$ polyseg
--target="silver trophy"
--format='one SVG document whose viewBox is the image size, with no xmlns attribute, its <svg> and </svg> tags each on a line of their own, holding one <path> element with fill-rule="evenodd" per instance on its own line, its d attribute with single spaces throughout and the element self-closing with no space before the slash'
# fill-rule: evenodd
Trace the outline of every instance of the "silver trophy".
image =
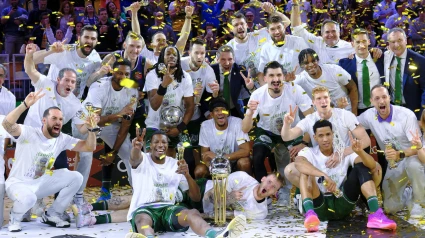
<svg viewBox="0 0 425 238">
<path fill-rule="evenodd" d="M 162 108 L 160 112 L 160 128 L 161 130 L 166 131 L 170 129 L 171 128 L 176 127 L 182 122 L 184 113 L 183 114 L 183 110 L 180 107 L 176 106 L 168 106 L 163 108 Z"/>
</svg>

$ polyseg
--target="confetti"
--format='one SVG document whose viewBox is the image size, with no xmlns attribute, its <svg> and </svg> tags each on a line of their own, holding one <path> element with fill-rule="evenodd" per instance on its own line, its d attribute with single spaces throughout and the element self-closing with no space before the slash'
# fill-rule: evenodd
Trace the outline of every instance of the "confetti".
<svg viewBox="0 0 425 238">
<path fill-rule="evenodd" d="M 207 98 L 204 100 L 207 101 L 211 100 L 212 97 L 211 96 Z"/>
<path fill-rule="evenodd" d="M 394 126 L 394 122 L 390 122 L 390 125 L 393 126 Z"/>
<path fill-rule="evenodd" d="M 137 122 L 136 124 L 136 128 L 140 128 L 140 126 Z"/>
<path fill-rule="evenodd" d="M 234 181 L 237 185 L 239 182 L 239 181 L 235 179 Z"/>
<path fill-rule="evenodd" d="M 228 115 L 230 113 L 226 110 L 222 110 L 222 113 Z"/>
<path fill-rule="evenodd" d="M 328 209 L 329 211 L 335 213 L 335 211 L 329 208 Z"/>
<path fill-rule="evenodd" d="M 219 131 L 215 134 L 220 135 L 221 135 L 225 132 L 222 131 Z"/>
<path fill-rule="evenodd" d="M 120 81 L 120 86 L 128 88 L 136 88 L 138 87 L 138 83 L 137 82 L 133 80 L 128 78 L 125 78 Z"/>
<path fill-rule="evenodd" d="M 402 178 L 400 181 L 399 179 L 399 183 L 400 183 L 406 179 L 408 178 L 406 177 Z"/>
<path fill-rule="evenodd" d="M 161 161 L 163 159 L 167 156 L 165 155 L 161 155 L 160 158 Z"/>
<path fill-rule="evenodd" d="M 142 226 L 141 229 L 145 229 L 149 228 L 149 225 L 144 225 L 146 226 Z"/>
<path fill-rule="evenodd" d="M 418 147 L 416 146 L 411 146 L 411 149 L 414 150 Z"/>
</svg>

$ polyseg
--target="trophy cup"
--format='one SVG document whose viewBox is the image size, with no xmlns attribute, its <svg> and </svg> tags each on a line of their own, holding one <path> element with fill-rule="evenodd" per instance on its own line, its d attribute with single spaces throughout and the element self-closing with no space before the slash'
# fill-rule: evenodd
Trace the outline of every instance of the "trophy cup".
<svg viewBox="0 0 425 238">
<path fill-rule="evenodd" d="M 164 75 L 166 74 L 168 70 L 166 65 L 164 63 L 160 63 L 159 65 L 158 63 L 158 68 L 159 74 L 160 72 L 163 76 Z M 174 80 L 172 82 L 171 85 L 174 87 L 176 87 L 178 83 Z M 174 79 L 174 74 L 173 76 L 172 74 L 173 79 Z"/>
<path fill-rule="evenodd" d="M 137 101 L 137 97 L 136 95 L 132 95 L 130 99 L 130 103 L 132 107 Z M 123 115 L 123 119 L 128 120 L 132 119 L 131 118 L 131 116 L 129 115 Z"/>
<path fill-rule="evenodd" d="M 389 149 L 393 149 L 394 147 L 390 140 L 388 139 L 384 140 L 383 142 L 387 150 Z M 395 162 L 397 161 L 392 160 L 388 160 L 389 164 L 389 169 L 393 169 L 397 167 L 399 165 Z"/>
<path fill-rule="evenodd" d="M 185 148 L 182 142 L 179 142 L 177 146 L 177 151 L 178 151 L 177 155 L 177 159 L 180 160 L 184 160 L 184 152 Z"/>
<path fill-rule="evenodd" d="M 63 50 L 69 51 L 73 51 L 77 49 L 77 45 L 75 44 L 64 44 L 62 47 L 65 49 Z M 51 46 L 48 42 L 46 45 L 46 51 L 50 51 L 49 50 L 52 45 Z"/>
<path fill-rule="evenodd" d="M 77 115 L 78 118 L 85 121 L 98 111 L 101 109 L 96 109 L 94 108 L 92 103 L 90 102 L 86 102 L 84 106 L 87 111 L 88 115 L 86 116 L 84 112 L 81 110 L 78 111 L 76 115 Z M 92 120 L 90 120 L 90 124 L 93 130 L 99 128 L 96 123 Z"/>
<path fill-rule="evenodd" d="M 194 96 L 195 104 L 196 106 L 200 106 L 200 103 L 202 94 L 198 94 L 195 90 L 194 94 L 196 95 Z M 203 79 L 200 78 L 196 79 L 195 89 L 196 88 L 202 86 L 202 80 Z"/>
<path fill-rule="evenodd" d="M 226 199 L 228 176 L 231 171 L 229 160 L 226 157 L 225 159 L 221 153 L 211 161 L 210 166 L 210 172 L 212 177 L 214 194 L 214 224 L 217 226 L 224 226 L 226 223 Z"/>
<path fill-rule="evenodd" d="M 138 2 L 141 4 L 139 5 L 143 6 L 147 6 L 149 4 L 149 0 L 142 0 Z M 132 10 L 131 6 L 124 8 L 125 13 L 126 12 L 130 10 Z"/>
<path fill-rule="evenodd" d="M 175 127 L 181 123 L 183 119 L 183 112 L 181 108 L 176 106 L 169 106 L 162 108 L 160 112 L 160 128 L 162 131 L 166 131 L 170 129 L 171 128 Z"/>
</svg>

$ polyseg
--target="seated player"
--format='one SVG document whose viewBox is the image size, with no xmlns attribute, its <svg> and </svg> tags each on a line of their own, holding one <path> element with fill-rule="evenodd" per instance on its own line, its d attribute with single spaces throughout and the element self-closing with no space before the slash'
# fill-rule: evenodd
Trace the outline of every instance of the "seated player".
<svg viewBox="0 0 425 238">
<path fill-rule="evenodd" d="M 128 233 L 126 237 L 144 237 L 153 238 L 155 232 L 169 232 L 167 231 L 180 232 L 187 231 L 190 227 L 196 234 L 210 238 L 217 237 L 238 237 L 244 229 L 246 222 L 245 216 L 241 215 L 237 216 L 230 222 L 226 228 L 221 231 L 217 231 L 211 228 L 202 218 L 199 212 L 195 209 L 190 210 L 182 206 L 175 205 L 176 193 L 179 186 L 182 191 L 188 190 L 188 195 L 194 201 L 200 201 L 201 197 L 199 189 L 196 183 L 189 174 L 188 167 L 184 160 L 179 160 L 166 156 L 166 152 L 168 148 L 168 138 L 166 134 L 160 131 L 155 131 L 150 139 L 151 143 L 151 153 L 142 153 L 143 140 L 146 130 L 141 134 L 137 130 L 136 137 L 132 142 L 132 149 L 130 159 L 130 163 L 132 167 L 133 190 L 133 194 L 127 219 L 131 223 L 133 232 Z"/>
<path fill-rule="evenodd" d="M 242 214 L 248 219 L 256 219 L 260 220 L 265 219 L 268 213 L 267 202 L 266 198 L 276 193 L 284 184 L 282 175 L 273 173 L 266 176 L 261 179 L 261 183 L 245 172 L 241 171 L 232 173 L 228 175 L 226 205 L 228 211 L 231 210 L 230 215 L 225 215 L 229 218 Z M 190 208 L 194 208 L 203 213 L 204 218 L 214 218 L 214 196 L 213 181 L 203 178 L 195 180 L 200 188 L 202 200 L 199 202 L 192 201 L 189 197 L 182 193 L 183 197 L 182 205 L 186 206 Z"/>
<path fill-rule="evenodd" d="M 209 174 L 208 169 L 211 160 L 220 154 L 229 159 L 232 167 L 232 171 L 236 170 L 245 172 L 251 175 L 251 163 L 249 158 L 250 148 L 248 134 L 243 132 L 241 128 L 242 121 L 240 118 L 229 116 L 229 106 L 223 98 L 213 98 L 209 105 L 209 110 L 212 118 L 202 123 L 199 138 L 199 145 L 201 146 L 202 160 L 203 163 L 196 166 L 195 171 L 195 178 L 199 178 L 208 177 Z"/>
<path fill-rule="evenodd" d="M 360 195 L 363 194 L 367 199 L 368 206 L 371 213 L 368 218 L 367 228 L 371 228 L 395 230 L 397 226 L 395 222 L 387 218 L 378 204 L 378 200 L 376 194 L 376 189 L 370 171 L 375 168 L 376 163 L 372 157 L 362 149 L 362 142 L 357 139 L 353 139 L 350 132 L 350 139 L 354 153 L 345 156 L 340 164 L 334 168 L 327 168 L 325 164 L 327 158 L 334 153 L 332 124 L 326 120 L 319 120 L 313 125 L 314 134 L 314 138 L 319 145 L 312 148 L 304 148 L 298 155 L 295 161 L 295 166 L 300 173 L 297 181 L 290 181 L 300 189 L 303 200 L 303 208 L 306 213 L 304 224 L 308 232 L 318 231 L 318 227 L 320 221 L 333 220 L 337 220 L 345 218 L 351 213 Z M 346 171 L 350 165 L 354 168 L 347 177 Z"/>
</svg>

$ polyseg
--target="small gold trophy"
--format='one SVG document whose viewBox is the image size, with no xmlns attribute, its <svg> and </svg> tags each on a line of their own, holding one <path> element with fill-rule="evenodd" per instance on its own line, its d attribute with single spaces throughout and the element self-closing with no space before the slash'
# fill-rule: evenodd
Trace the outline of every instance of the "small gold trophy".
<svg viewBox="0 0 425 238">
<path fill-rule="evenodd" d="M 383 142 L 387 150 L 389 149 L 393 149 L 393 145 L 390 140 L 386 139 L 388 140 L 384 140 Z M 396 161 L 392 160 L 388 160 L 389 164 L 389 169 L 393 169 L 397 167 L 397 165 Z"/>
<path fill-rule="evenodd" d="M 88 117 L 91 118 L 93 114 L 94 114 L 101 109 L 96 109 L 94 108 L 92 103 L 90 102 L 86 102 L 85 105 L 85 109 L 86 109 L 88 113 Z M 94 128 L 98 128 L 98 126 L 96 124 L 93 120 L 90 120 L 91 126 L 94 130 Z M 86 119 L 80 118 L 81 119 L 86 120 L 87 118 L 83 112 L 82 114 L 85 118 Z"/>
<path fill-rule="evenodd" d="M 184 154 L 185 148 L 182 142 L 180 142 L 179 144 L 178 142 L 177 149 L 178 153 L 177 155 L 177 159 L 180 160 L 184 160 Z"/>
<path fill-rule="evenodd" d="M 136 95 L 132 95 L 130 99 L 130 103 L 132 107 L 136 102 L 137 104 L 137 97 Z M 131 115 L 123 115 L 123 119 L 128 120 L 132 119 L 131 118 Z"/>
<path fill-rule="evenodd" d="M 212 177 L 214 194 L 214 224 L 217 226 L 224 226 L 226 223 L 226 200 L 228 176 L 231 171 L 229 160 L 221 154 L 215 158 L 211 161 L 210 168 L 210 172 Z"/>
<path fill-rule="evenodd" d="M 195 94 L 194 98 L 195 102 L 195 106 L 200 106 L 200 103 L 202 94 L 198 94 L 195 90 L 194 94 Z M 200 78 L 196 79 L 195 89 L 196 88 L 202 86 L 202 80 L 203 79 Z"/>
<path fill-rule="evenodd" d="M 143 0 L 139 1 L 140 5 L 143 6 L 147 6 L 149 3 L 149 1 L 147 0 Z M 124 8 L 125 13 L 126 12 L 132 10 L 131 6 Z"/>
</svg>

